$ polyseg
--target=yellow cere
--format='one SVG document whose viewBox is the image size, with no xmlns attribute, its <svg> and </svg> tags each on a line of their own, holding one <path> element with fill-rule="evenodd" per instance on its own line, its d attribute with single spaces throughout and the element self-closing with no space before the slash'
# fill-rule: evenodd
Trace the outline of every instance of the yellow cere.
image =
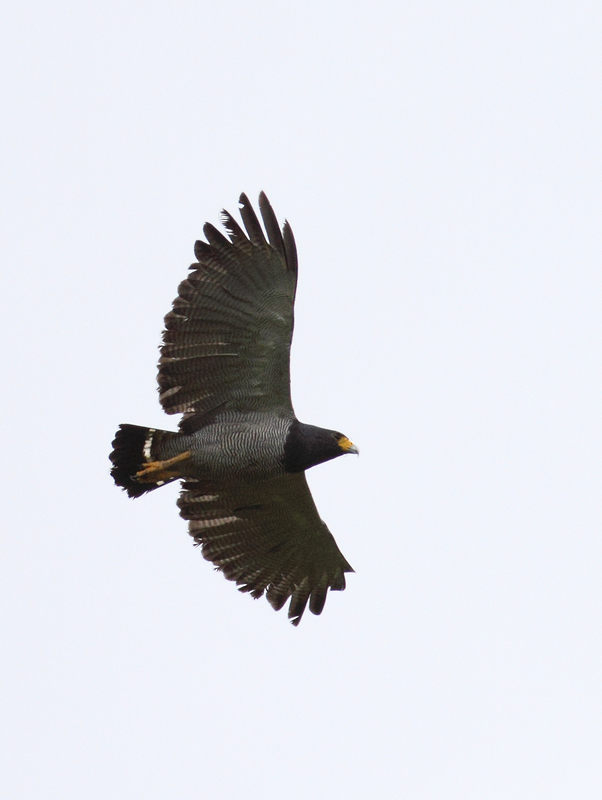
<svg viewBox="0 0 602 800">
<path fill-rule="evenodd" d="M 352 443 L 351 440 L 344 436 L 342 436 L 338 441 L 338 443 L 341 449 L 346 452 L 351 448 L 354 447 L 353 441 Z"/>
</svg>

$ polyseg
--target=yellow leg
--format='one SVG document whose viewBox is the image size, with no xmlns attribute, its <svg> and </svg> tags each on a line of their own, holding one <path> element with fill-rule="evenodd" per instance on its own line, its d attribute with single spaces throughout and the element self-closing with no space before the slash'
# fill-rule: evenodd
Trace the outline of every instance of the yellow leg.
<svg viewBox="0 0 602 800">
<path fill-rule="evenodd" d="M 168 468 L 176 464 L 189 458 L 191 454 L 190 451 L 186 451 L 170 459 L 163 461 L 148 462 L 143 469 L 136 473 L 137 480 L 141 482 L 157 482 L 180 476 L 178 471 L 170 471 Z"/>
</svg>

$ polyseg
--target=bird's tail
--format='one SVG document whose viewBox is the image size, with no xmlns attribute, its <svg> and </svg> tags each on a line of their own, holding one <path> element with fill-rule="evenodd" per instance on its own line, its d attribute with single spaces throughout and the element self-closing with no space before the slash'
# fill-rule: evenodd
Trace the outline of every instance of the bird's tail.
<svg viewBox="0 0 602 800">
<path fill-rule="evenodd" d="M 116 484 L 124 489 L 130 497 L 138 497 L 178 478 L 178 475 L 159 470 L 153 471 L 149 469 L 149 464 L 153 463 L 162 449 L 161 445 L 169 439 L 176 439 L 182 434 L 145 427 L 127 424 L 121 424 L 118 429 L 112 443 L 113 449 L 110 455 L 110 459 L 113 465 L 111 474 Z M 149 472 L 146 476 L 139 475 L 145 469 Z"/>
</svg>

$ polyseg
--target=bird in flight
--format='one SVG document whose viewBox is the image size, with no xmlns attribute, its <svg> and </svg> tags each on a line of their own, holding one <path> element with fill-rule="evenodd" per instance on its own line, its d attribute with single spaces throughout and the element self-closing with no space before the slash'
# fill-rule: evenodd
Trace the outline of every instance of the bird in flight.
<svg viewBox="0 0 602 800">
<path fill-rule="evenodd" d="M 180 478 L 183 482 L 178 504 L 181 516 L 189 522 L 189 532 L 207 560 L 254 599 L 265 594 L 273 609 L 280 610 L 290 597 L 288 617 L 297 626 L 307 605 L 314 614 L 322 613 L 328 590 L 345 590 L 345 573 L 353 571 L 318 513 L 306 480 L 304 470 L 342 455 L 360 451 L 344 434 L 297 421 L 290 396 L 290 351 L 294 319 L 293 311 L 297 279 L 297 253 L 292 231 L 287 221 L 281 230 L 268 198 L 262 192 L 258 198 L 265 233 L 245 193 L 240 196 L 240 212 L 246 233 L 226 210 L 221 217 L 229 238 L 208 222 L 203 229 L 207 241 L 196 241 L 194 262 L 166 318 L 158 374 L 160 402 L 166 414 L 182 414 L 178 433 L 127 424 L 118 427 L 110 457 L 114 482 L 134 498 Z"/>
</svg>

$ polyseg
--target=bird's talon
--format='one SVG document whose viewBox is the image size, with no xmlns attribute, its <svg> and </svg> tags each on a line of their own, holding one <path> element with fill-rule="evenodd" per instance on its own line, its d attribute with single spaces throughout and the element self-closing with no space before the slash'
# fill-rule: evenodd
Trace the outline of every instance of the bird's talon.
<svg viewBox="0 0 602 800">
<path fill-rule="evenodd" d="M 170 459 L 163 461 L 148 462 L 143 469 L 136 473 L 136 478 L 144 481 L 148 476 L 153 475 L 151 480 L 160 479 L 167 477 L 174 477 L 178 475 L 178 472 L 165 472 L 173 465 L 189 458 L 191 454 L 190 451 L 186 451 Z"/>
</svg>

